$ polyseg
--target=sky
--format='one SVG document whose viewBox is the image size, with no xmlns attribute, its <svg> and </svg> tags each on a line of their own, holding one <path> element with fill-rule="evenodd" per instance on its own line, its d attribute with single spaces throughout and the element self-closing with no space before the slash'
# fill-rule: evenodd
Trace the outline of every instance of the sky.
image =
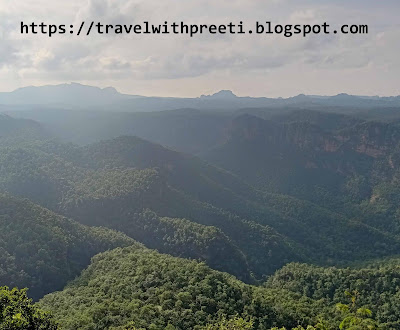
<svg viewBox="0 0 400 330">
<path fill-rule="evenodd" d="M 102 87 L 113 86 L 121 92 L 139 95 L 193 97 L 203 94 L 210 94 L 222 89 L 229 89 L 241 96 L 287 97 L 302 94 L 332 95 L 344 92 L 350 94 L 387 96 L 400 94 L 400 4 L 398 0 L 373 1 L 367 0 L 131 0 L 0 0 L 0 91 L 11 91 L 19 87 L 74 82 Z M 199 35 L 192 38 L 182 35 L 92 35 L 88 37 L 66 34 L 49 37 L 45 35 L 20 35 L 20 21 L 78 26 L 83 21 L 99 21 L 105 24 L 141 24 L 144 20 L 158 25 L 164 22 L 183 21 L 187 23 L 220 24 L 243 21 L 245 26 L 251 28 L 257 22 L 270 21 L 277 24 L 321 24 L 326 22 L 336 29 L 345 24 L 368 24 L 370 32 L 366 35 L 346 35 L 336 34 L 286 38 L 281 35 Z"/>
</svg>

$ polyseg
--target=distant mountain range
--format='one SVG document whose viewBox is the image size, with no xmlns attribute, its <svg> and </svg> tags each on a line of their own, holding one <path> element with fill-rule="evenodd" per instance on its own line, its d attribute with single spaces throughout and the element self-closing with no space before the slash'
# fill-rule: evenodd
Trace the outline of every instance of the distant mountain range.
<svg viewBox="0 0 400 330">
<path fill-rule="evenodd" d="M 216 110 L 227 110 L 247 108 L 276 107 L 298 106 L 309 107 L 327 106 L 338 107 L 372 108 L 379 107 L 400 107 L 400 96 L 383 97 L 375 96 L 358 96 L 343 94 L 332 96 L 300 95 L 288 98 L 244 97 L 238 97 L 230 90 L 223 90 L 211 95 L 204 95 L 194 98 L 158 97 L 150 97 L 122 94 L 112 87 L 104 88 L 83 85 L 76 83 L 67 84 L 20 88 L 12 92 L 0 93 L 0 111 L 11 107 L 15 110 L 47 107 L 69 109 L 91 109 L 121 111 L 137 112 L 171 110 L 185 108 Z"/>
</svg>

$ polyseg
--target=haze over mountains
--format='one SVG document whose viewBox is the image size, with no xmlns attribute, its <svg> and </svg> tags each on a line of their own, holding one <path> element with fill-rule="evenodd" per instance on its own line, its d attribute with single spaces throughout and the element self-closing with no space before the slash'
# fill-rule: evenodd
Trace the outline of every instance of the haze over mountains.
<svg viewBox="0 0 400 330">
<path fill-rule="evenodd" d="M 301 96 L 291 99 L 241 98 L 228 91 L 192 99 L 152 98 L 122 95 L 112 89 L 101 89 L 73 84 L 21 90 L 1 95 L 3 112 L 0 116 L 0 232 L 7 233 L 0 237 L 0 285 L 29 287 L 28 293 L 40 307 L 52 311 L 63 329 L 207 329 L 227 320 L 243 317 L 255 330 L 314 325 L 322 318 L 334 330 L 345 316 L 334 311 L 336 303 L 345 301 L 344 290 L 358 290 L 361 306 L 368 305 L 375 310 L 373 316 L 383 329 L 399 329 L 400 251 L 400 106 L 396 106 L 397 98 L 370 98 L 341 95 L 334 97 Z"/>
<path fill-rule="evenodd" d="M 348 106 L 365 108 L 378 107 L 391 107 L 400 105 L 400 97 L 357 96 L 345 94 L 341 94 L 333 96 L 326 96 L 300 95 L 289 98 L 247 97 L 238 97 L 231 91 L 223 90 L 211 95 L 203 95 L 197 98 L 149 97 L 134 95 L 121 94 L 111 87 L 102 89 L 97 87 L 87 86 L 76 83 L 44 86 L 38 87 L 24 87 L 8 93 L 0 93 L 0 106 L 12 106 L 18 109 L 34 108 L 38 106 L 66 108 L 88 109 L 92 108 L 111 111 L 155 111 L 170 110 L 182 108 L 190 108 L 216 110 L 228 110 L 244 108 L 299 106 L 324 106 L 341 107 Z"/>
</svg>

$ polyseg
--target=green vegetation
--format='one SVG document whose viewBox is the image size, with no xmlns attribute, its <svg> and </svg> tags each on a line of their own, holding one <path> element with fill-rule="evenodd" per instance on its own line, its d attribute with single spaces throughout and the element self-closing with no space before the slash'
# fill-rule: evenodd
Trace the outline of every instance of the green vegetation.
<svg viewBox="0 0 400 330">
<path fill-rule="evenodd" d="M 58 326 L 54 319 L 47 313 L 36 307 L 27 296 L 25 290 L 12 289 L 11 291 L 8 287 L 0 287 L 0 330 L 6 330 L 10 329 L 17 330 L 57 330 Z"/>
<path fill-rule="evenodd" d="M 322 264 L 332 264 L 346 261 L 391 255 L 399 252 L 398 238 L 371 224 L 349 219 L 348 214 L 340 214 L 306 201 L 283 195 L 260 192 L 231 174 L 207 164 L 197 158 L 181 154 L 133 137 L 122 137 L 113 140 L 82 147 L 51 142 L 35 142 L 27 146 L 7 147 L 2 154 L 2 162 L 0 186 L 5 190 L 30 199 L 55 211 L 87 225 L 107 227 L 121 231 L 133 238 L 163 252 L 179 256 L 203 260 L 216 269 L 229 272 L 251 283 L 253 277 L 260 279 L 291 261 L 307 261 Z M 222 244 L 218 251 L 226 250 L 226 254 L 205 252 L 210 241 L 211 231 Z M 142 218 L 147 210 L 153 212 L 154 216 Z M 167 236 L 154 235 L 163 232 L 170 232 Z M 197 226 L 188 226 L 187 221 L 195 222 Z M 175 219 L 168 222 L 159 220 L 169 218 Z M 149 225 L 143 226 L 144 221 L 151 221 Z M 197 243 L 189 238 L 196 236 Z M 200 229 L 204 236 L 196 233 Z M 209 229 L 200 226 L 215 227 Z"/>
<path fill-rule="evenodd" d="M 123 234 L 102 228 L 91 228 L 55 214 L 50 211 L 28 201 L 19 199 L 6 195 L 0 194 L 0 232 L 4 234 L 0 235 L 0 283 L 13 287 L 28 287 L 30 296 L 37 299 L 50 292 L 62 289 L 67 282 L 77 276 L 89 263 L 91 257 L 98 253 L 114 247 L 136 244 L 133 240 Z"/>
<path fill-rule="evenodd" d="M 36 140 L 45 139 L 51 137 L 42 126 L 38 123 L 32 120 L 20 119 L 16 119 L 7 115 L 0 113 L 0 142 L 2 145 L 19 143 L 23 143 L 31 139 Z"/>
<path fill-rule="evenodd" d="M 100 254 L 93 258 L 92 264 L 83 272 L 81 276 L 72 282 L 61 292 L 49 294 L 40 301 L 40 306 L 53 312 L 56 318 L 67 329 L 90 329 L 94 327 L 103 328 L 124 326 L 132 322 L 138 327 L 149 329 L 163 329 L 170 324 L 177 329 L 196 329 L 218 321 L 219 317 L 229 317 L 237 314 L 253 318 L 256 329 L 267 329 L 276 325 L 297 325 L 298 319 L 305 323 L 311 322 L 313 313 L 320 310 L 319 303 L 284 290 L 265 289 L 246 285 L 229 275 L 212 270 L 204 264 L 160 254 L 152 251 L 129 247 Z"/>
<path fill-rule="evenodd" d="M 344 286 L 337 289 L 338 300 L 343 301 L 347 296 L 348 304 L 337 303 L 328 296 L 321 295 L 310 298 L 269 282 L 267 287 L 257 287 L 244 284 L 227 274 L 212 270 L 203 264 L 160 254 L 153 251 L 129 247 L 124 249 L 119 248 L 96 256 L 91 265 L 62 291 L 45 296 L 40 302 L 41 307 L 52 311 L 65 329 L 91 329 L 96 326 L 102 328 L 129 329 L 129 325 L 146 329 L 208 329 L 267 329 L 284 327 L 288 329 L 323 329 L 327 330 L 348 329 L 395 329 L 399 324 L 375 321 L 371 311 L 365 307 L 365 300 L 375 307 L 376 302 L 369 295 L 370 291 L 340 291 Z M 304 274 L 304 278 L 308 278 L 310 287 L 315 283 L 325 283 L 316 278 L 310 278 L 309 274 Z M 338 279 L 351 281 L 355 278 L 339 277 Z M 382 318 L 379 311 L 376 316 L 377 321 Z M 385 302 L 381 305 L 390 312 Z"/>
<path fill-rule="evenodd" d="M 378 324 L 372 317 L 372 311 L 364 307 L 359 307 L 358 300 L 359 295 L 357 291 L 352 292 L 346 291 L 345 294 L 350 300 L 348 304 L 344 304 L 340 303 L 336 304 L 335 308 L 332 312 L 325 315 L 329 320 L 319 317 L 317 322 L 314 326 L 310 325 L 303 327 L 301 324 L 291 329 L 293 330 L 347 330 L 367 330 L 386 329 L 386 326 Z M 254 330 L 254 323 L 252 319 L 246 320 L 240 317 L 236 316 L 227 320 L 224 316 L 222 320 L 214 324 L 208 325 L 203 329 L 237 330 L 244 329 Z M 279 328 L 275 327 L 270 330 L 287 330 L 286 327 Z M 334 316 L 335 312 L 339 312 L 337 317 Z"/>
<path fill-rule="evenodd" d="M 388 260 L 370 263 L 363 266 L 343 268 L 330 267 L 328 268 L 323 268 L 311 265 L 293 263 L 288 265 L 277 271 L 275 275 L 268 280 L 266 287 L 282 289 L 298 293 L 313 299 L 326 299 L 331 303 L 340 303 L 343 299 L 343 292 L 348 291 L 357 291 L 357 301 L 359 306 L 368 306 L 373 307 L 376 320 L 388 329 L 397 329 L 400 325 L 400 302 L 399 298 L 400 284 L 400 260 L 396 258 Z"/>
<path fill-rule="evenodd" d="M 249 321 L 244 319 L 237 316 L 230 319 L 223 318 L 222 320 L 214 324 L 209 324 L 205 326 L 202 330 L 249 330 L 253 329 L 253 321 L 249 320 Z"/>
<path fill-rule="evenodd" d="M 4 328 L 40 328 L 41 323 L 56 327 L 50 316 L 38 309 L 50 310 L 62 329 L 147 329 L 151 330 L 218 329 L 337 329 L 400 329 L 400 261 L 400 207 L 400 132 L 398 124 L 367 121 L 361 117 L 311 111 L 265 113 L 263 109 L 241 110 L 242 115 L 221 114 L 207 137 L 207 125 L 211 125 L 213 114 L 182 110 L 164 114 L 138 115 L 139 122 L 160 127 L 160 132 L 147 133 L 160 143 L 166 135 L 169 144 L 186 150 L 193 146 L 193 151 L 208 161 L 132 136 L 122 136 L 84 146 L 69 144 L 54 139 L 37 122 L 0 116 L 0 284 L 29 290 L 1 288 Z M 189 140 L 182 136 L 189 133 L 161 128 L 163 119 L 173 126 L 175 120 L 193 124 L 196 118 L 203 121 Z M 118 133 L 120 120 L 126 116 L 120 113 L 113 129 Z M 349 304 L 343 304 L 344 292 L 348 292 Z M 26 295 L 40 302 L 33 306 Z"/>
</svg>

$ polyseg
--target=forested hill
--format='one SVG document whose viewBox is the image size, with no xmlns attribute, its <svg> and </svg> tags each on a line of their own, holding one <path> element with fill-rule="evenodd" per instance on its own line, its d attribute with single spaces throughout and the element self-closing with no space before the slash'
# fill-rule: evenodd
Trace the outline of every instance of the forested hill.
<svg viewBox="0 0 400 330">
<path fill-rule="evenodd" d="M 399 298 L 400 280 L 400 259 L 397 257 L 391 259 L 345 268 L 338 268 L 334 267 L 324 268 L 303 264 L 290 264 L 275 273 L 266 283 L 266 287 L 271 288 L 288 290 L 316 300 L 323 299 L 327 299 L 331 305 L 343 301 L 343 292 L 347 290 L 357 292 L 359 306 L 366 305 L 374 309 L 376 320 L 380 323 L 384 329 L 398 329 L 400 326 L 400 302 Z"/>
<path fill-rule="evenodd" d="M 32 120 L 22 119 L 16 119 L 9 116 L 5 114 L 0 113 L 0 143 L 4 145 L 7 143 L 12 143 L 17 141 L 22 142 L 31 139 L 47 139 L 51 136 L 49 132 L 41 125 L 37 122 Z"/>
<path fill-rule="evenodd" d="M 347 124 L 344 117 L 303 112 L 302 114 L 292 115 L 285 119 L 281 115 L 280 122 L 265 120 L 255 116 L 243 115 L 233 120 L 225 142 L 204 154 L 204 158 L 234 173 L 244 180 L 263 190 L 274 191 L 305 199 L 335 210 L 339 209 L 346 210 L 352 215 L 365 216 L 369 212 L 355 214 L 354 206 L 371 199 L 375 195 L 374 191 L 385 185 L 389 189 L 398 178 L 400 129 L 397 123 L 374 122 L 348 118 Z"/>
<path fill-rule="evenodd" d="M 28 287 L 30 296 L 37 299 L 50 292 L 62 289 L 68 281 L 77 276 L 90 262 L 90 258 L 98 253 L 115 247 L 133 245 L 140 246 L 136 242 L 123 234 L 108 229 L 87 227 L 76 222 L 58 215 L 27 200 L 19 199 L 0 193 L 0 232 L 3 233 L 0 238 L 0 283 L 12 287 L 16 286 L 21 288 Z"/>
<path fill-rule="evenodd" d="M 381 266 L 355 270 L 330 268 L 320 269 L 306 265 L 289 265 L 279 272 L 263 287 L 257 287 L 244 284 L 228 274 L 215 271 L 200 263 L 172 257 L 147 250 L 128 247 L 123 249 L 119 248 L 96 256 L 91 265 L 62 291 L 45 296 L 39 303 L 40 308 L 52 311 L 65 329 L 91 329 L 96 327 L 104 329 L 202 329 L 233 329 L 269 330 L 273 327 L 284 327 L 291 329 L 300 326 L 309 329 L 338 329 L 343 319 L 351 320 L 360 326 L 359 329 L 398 329 L 398 304 L 397 293 L 399 277 L 397 260 Z M 251 322 L 242 322 L 243 326 L 218 325 L 219 320 L 233 318 L 237 316 Z M 372 316 L 362 308 L 366 303 L 377 310 Z M 353 291 L 353 296 L 346 298 L 345 291 L 351 288 L 360 290 Z M 341 313 L 335 306 L 335 302 L 345 302 Z M 355 318 L 354 307 L 360 311 Z M 378 318 L 378 323 L 373 322 L 371 317 Z"/>
<path fill-rule="evenodd" d="M 129 324 L 148 329 L 164 329 L 169 325 L 177 329 L 199 329 L 207 324 L 217 322 L 219 316 L 232 317 L 238 314 L 244 317 L 251 316 L 255 322 L 255 329 L 268 329 L 276 325 L 296 326 L 299 319 L 305 325 L 312 322 L 315 315 L 322 311 L 323 305 L 285 290 L 272 290 L 245 285 L 228 274 L 214 271 L 203 264 L 130 247 L 123 249 L 118 249 L 96 256 L 88 269 L 83 272 L 81 276 L 69 284 L 64 291 L 48 295 L 39 302 L 41 307 L 54 313 L 65 329 L 77 329 L 106 328 L 126 329 Z"/>
<path fill-rule="evenodd" d="M 169 136 L 167 146 L 134 136 L 123 135 L 85 145 L 72 144 L 50 134 L 47 126 L 30 120 L 0 116 L 0 262 L 0 291 L 12 307 L 17 296 L 26 303 L 21 315 L 31 312 L 48 322 L 47 316 L 29 305 L 22 291 L 13 291 L 1 286 L 29 287 L 28 295 L 36 300 L 49 293 L 40 303 L 43 308 L 51 310 L 64 328 L 135 329 L 212 329 L 228 322 L 243 322 L 254 329 L 316 325 L 320 316 L 329 324 L 326 329 L 336 329 L 344 317 L 360 319 L 364 325 L 374 319 L 390 330 L 398 328 L 397 257 L 400 253 L 399 198 L 400 133 L 398 122 L 367 121 L 363 116 L 305 110 L 268 113 L 261 109 L 250 109 L 228 114 L 184 110 L 170 112 L 173 118 L 183 117 L 177 126 L 174 118 L 168 121 L 158 139 Z M 202 119 L 193 136 L 197 156 L 176 150 L 170 144 L 191 134 L 189 130 L 169 132 L 188 120 L 193 124 L 195 115 Z M 334 311 L 336 302 L 346 302 L 345 290 L 362 306 L 351 303 L 340 312 Z M 119 124 L 122 117 L 119 113 L 114 132 L 120 132 Z M 157 125 L 162 125 L 159 113 L 155 113 Z M 372 314 L 363 309 L 364 304 L 373 309 Z M 175 143 L 186 149 L 191 143 Z M 209 125 L 213 118 L 219 118 L 214 126 Z"/>
<path fill-rule="evenodd" d="M 248 282 L 259 280 L 291 261 L 308 261 L 320 264 L 333 264 L 395 254 L 399 252 L 399 239 L 391 234 L 311 203 L 287 196 L 261 192 L 226 171 L 217 168 L 195 157 L 177 152 L 135 137 L 122 137 L 82 147 L 54 142 L 43 142 L 31 143 L 28 147 L 21 144 L 5 148 L 1 154 L 2 164 L 0 170 L 1 186 L 4 190 L 30 199 L 84 224 L 94 226 L 103 226 L 119 230 L 152 248 L 178 256 L 204 260 L 211 266 L 219 270 L 227 271 Z"/>
</svg>

